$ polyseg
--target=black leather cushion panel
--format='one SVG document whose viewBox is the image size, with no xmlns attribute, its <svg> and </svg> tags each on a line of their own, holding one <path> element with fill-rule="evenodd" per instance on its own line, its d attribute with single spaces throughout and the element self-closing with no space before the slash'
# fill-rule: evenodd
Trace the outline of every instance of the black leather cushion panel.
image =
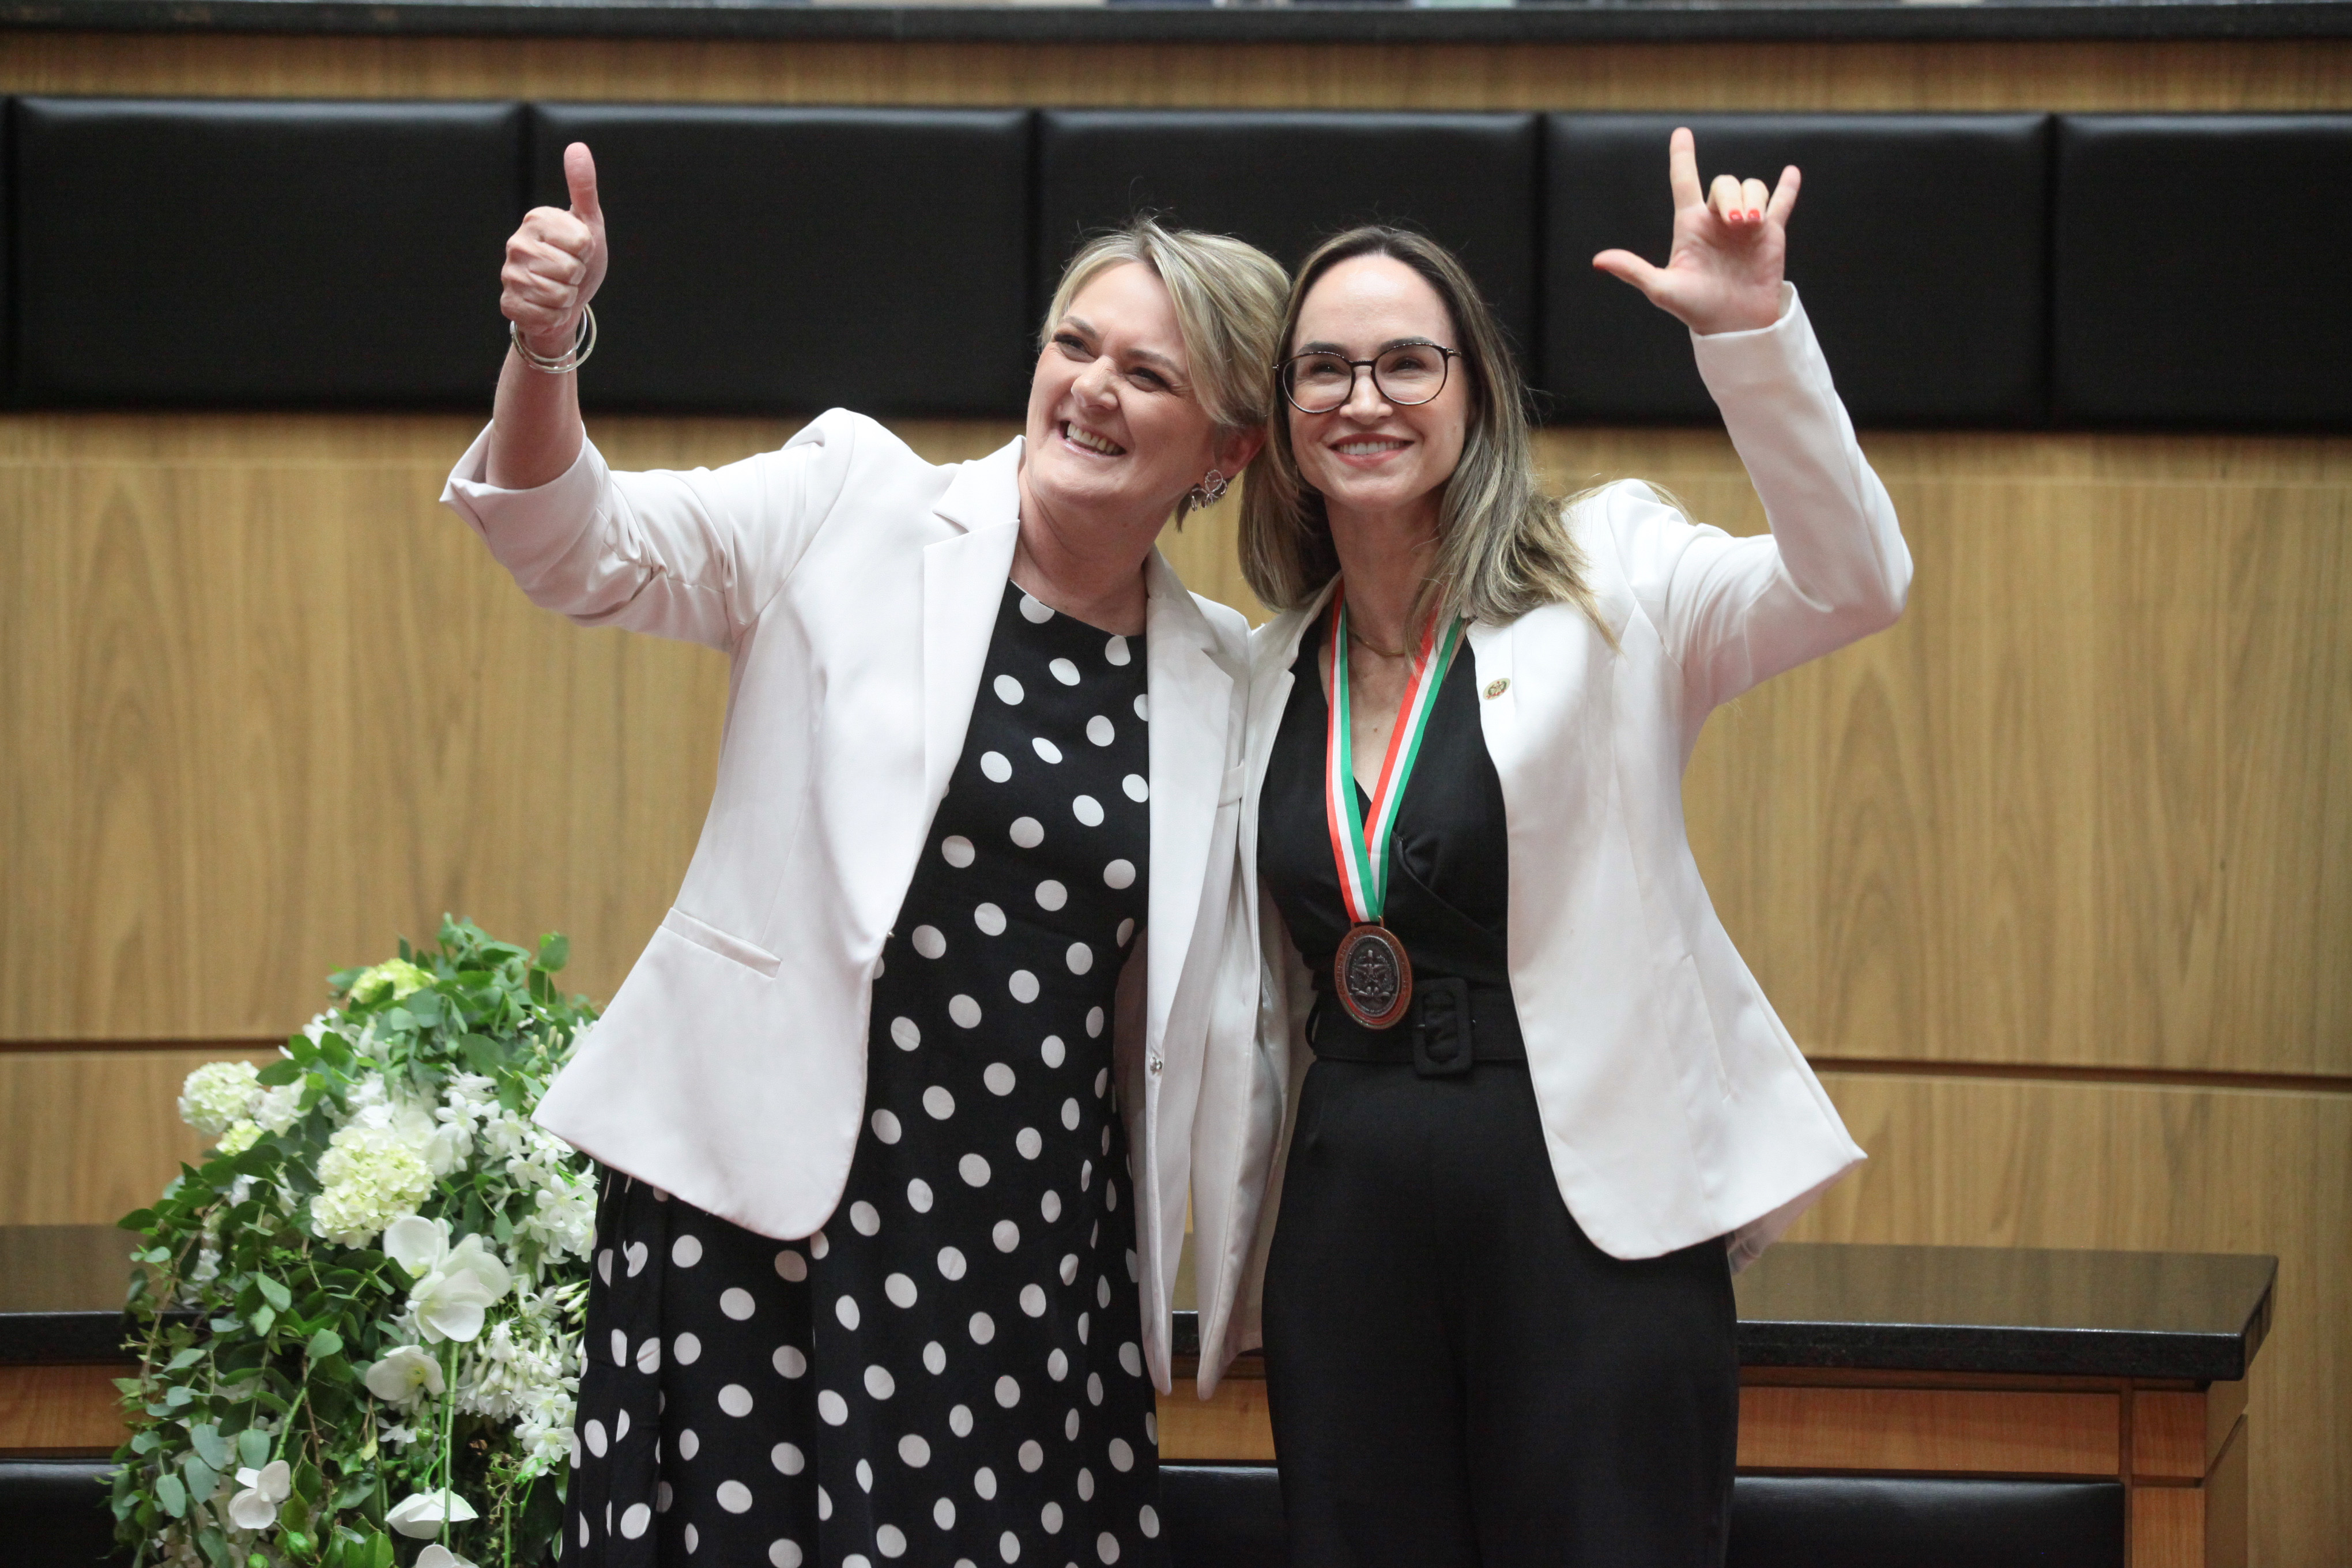
<svg viewBox="0 0 2352 1568">
<path fill-rule="evenodd" d="M 497 300 L 500 244 L 520 213 L 521 110 L 517 105 L 22 100 L 16 103 L 17 399 L 28 404 L 488 405 L 503 349 Z"/>
<path fill-rule="evenodd" d="M 79 1568 L 97 1563 L 129 1563 L 133 1553 L 116 1551 L 113 1542 L 114 1522 L 109 1502 L 112 1466 L 109 1460 L 0 1460 L 0 1568 Z"/>
<path fill-rule="evenodd" d="M 1272 1465 L 1163 1464 L 1160 1468 L 1163 1510 L 1170 1568 L 1287 1568 L 1287 1542 L 1278 1474 Z"/>
<path fill-rule="evenodd" d="M 1041 115 L 1039 306 L 1048 303 L 1060 271 L 1086 234 L 1150 209 L 1177 226 L 1234 235 L 1257 245 L 1291 269 L 1323 238 L 1361 222 L 1386 221 L 1419 227 L 1457 252 L 1525 355 L 1534 340 L 1535 118 L 1528 115 L 1221 111 L 1071 111 Z"/>
<path fill-rule="evenodd" d="M 2063 116 L 2057 126 L 2053 394 L 2055 416 L 2066 423 L 2337 428 L 2352 426 L 2352 297 L 2347 287 L 2352 216 L 2342 191 L 2352 170 L 2352 115 L 2298 116 Z"/>
<path fill-rule="evenodd" d="M 1858 424 L 2022 426 L 2043 418 L 2048 117 L 2034 115 L 1641 115 L 1549 116 L 1542 376 L 1556 417 L 1590 420 L 1712 421 L 1717 415 L 1695 368 L 1686 330 L 1631 287 L 1591 268 L 1596 252 L 1622 247 L 1663 266 L 1674 226 L 1666 143 L 1676 124 L 1696 132 L 1702 182 L 1727 172 L 1776 184 L 1782 166 L 1796 163 L 1805 178 L 1790 232 L 1789 278 L 1797 285 L 1847 406 Z"/>
<path fill-rule="evenodd" d="M 1029 119 L 1026 112 L 813 109 L 544 106 L 533 108 L 531 141 L 536 200 L 567 205 L 560 157 L 568 142 L 585 141 L 596 157 L 612 267 L 595 305 L 604 339 L 581 386 L 592 407 L 813 413 L 838 405 L 877 414 L 1018 416 L 1025 406 L 1035 327 L 1028 303 Z"/>
<path fill-rule="evenodd" d="M 1736 1481 L 1727 1568 L 2123 1568 L 2124 1492 L 2117 1484 L 1855 1478 L 1741 1476 Z M 1271 1465 L 1162 1464 L 1161 1477 L 1171 1568 L 1284 1568 L 1286 1548 L 1278 1474 Z"/>
<path fill-rule="evenodd" d="M 1727 1568 L 2124 1568 L 2124 1489 L 2115 1483 L 1742 1476 L 1737 1479 Z"/>
</svg>

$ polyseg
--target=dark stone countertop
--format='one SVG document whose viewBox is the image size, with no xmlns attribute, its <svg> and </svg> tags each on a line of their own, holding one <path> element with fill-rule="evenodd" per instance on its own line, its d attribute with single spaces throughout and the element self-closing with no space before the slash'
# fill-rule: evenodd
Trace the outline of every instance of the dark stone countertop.
<svg viewBox="0 0 2352 1568">
<path fill-rule="evenodd" d="M 1843 1244 L 1781 1243 L 1736 1280 L 1740 1360 L 1748 1368 L 1820 1368 L 2058 1377 L 2124 1377 L 2208 1383 L 2242 1378 L 2269 1328 L 2276 1260 L 2269 1256 Z M 1179 1353 L 1197 1352 L 1195 1315 L 1180 1310 L 1176 1329 Z M 1179 1281 L 1179 1304 L 1190 1302 L 1186 1279 Z"/>
<path fill-rule="evenodd" d="M 1994 1374 L 2231 1381 L 2244 1376 L 2269 1327 L 2276 1259 L 2264 1256 L 1781 1243 L 1737 1281 L 1741 1363 L 1751 1368 L 1843 1368 Z M 121 1310 L 134 1237 L 107 1226 L 0 1226 L 0 1363 L 110 1361 L 121 1357 L 127 1324 Z M 1198 1350 L 1189 1269 L 1178 1279 L 1177 1352 Z"/>
<path fill-rule="evenodd" d="M 1080 5 L 970 4 L 916 5 L 808 4 L 803 0 L 0 0 L 0 28 L 334 35 L 581 37 L 1001 43 L 1461 43 L 2308 38 L 2352 37 L 2352 0 L 1597 0 L 1585 4 L 1404 5 L 1331 4 L 1218 6 L 1196 4 Z"/>
</svg>

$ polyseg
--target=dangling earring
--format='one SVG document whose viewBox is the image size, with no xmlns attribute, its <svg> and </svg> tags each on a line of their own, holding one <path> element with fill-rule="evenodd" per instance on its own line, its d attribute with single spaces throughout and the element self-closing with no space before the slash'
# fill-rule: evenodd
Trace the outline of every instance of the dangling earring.
<svg viewBox="0 0 2352 1568">
<path fill-rule="evenodd" d="M 1213 507 L 1220 502 L 1227 491 L 1230 482 L 1219 470 L 1212 469 L 1188 493 L 1187 499 L 1193 509 Z"/>
</svg>

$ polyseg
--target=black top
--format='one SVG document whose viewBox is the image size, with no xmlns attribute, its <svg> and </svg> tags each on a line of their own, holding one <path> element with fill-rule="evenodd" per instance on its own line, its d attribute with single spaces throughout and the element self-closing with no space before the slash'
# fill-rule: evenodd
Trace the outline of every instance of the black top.
<svg viewBox="0 0 2352 1568">
<path fill-rule="evenodd" d="M 1477 707 L 1475 660 L 1465 640 L 1444 679 L 1391 834 L 1383 923 L 1404 945 L 1417 978 L 1458 978 L 1475 985 L 1507 986 L 1507 838 L 1501 784 L 1485 746 Z M 1294 682 L 1269 759 L 1260 797 L 1258 869 L 1321 994 L 1329 992 L 1337 946 L 1351 923 L 1342 899 L 1327 823 L 1324 789 L 1328 710 L 1317 661 L 1328 635 L 1328 612 L 1304 634 L 1292 671 Z M 1358 784 L 1359 807 L 1369 815 L 1369 797 Z"/>
</svg>

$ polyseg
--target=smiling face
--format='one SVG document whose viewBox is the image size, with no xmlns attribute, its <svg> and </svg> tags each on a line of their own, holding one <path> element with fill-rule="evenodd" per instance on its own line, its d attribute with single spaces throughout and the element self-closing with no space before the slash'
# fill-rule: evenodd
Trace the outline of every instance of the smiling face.
<svg viewBox="0 0 2352 1568">
<path fill-rule="evenodd" d="M 1095 521 L 1158 530 L 1185 492 L 1217 465 L 1218 431 L 1192 393 L 1189 363 L 1171 297 L 1150 268 L 1130 261 L 1106 269 L 1077 292 L 1040 354 L 1033 378 L 1023 463 L 1024 488 L 1064 530 Z"/>
<path fill-rule="evenodd" d="M 1323 496 L 1334 529 L 1349 526 L 1351 516 L 1410 514 L 1433 530 L 1442 490 L 1461 459 L 1472 410 L 1471 380 L 1458 358 L 1451 365 L 1443 390 L 1430 402 L 1410 405 L 1391 405 L 1375 388 L 1369 372 L 1359 370 L 1347 401 L 1333 412 L 1309 415 L 1285 404 L 1293 456 L 1302 480 Z M 1424 342 L 1459 351 L 1456 328 L 1439 293 L 1411 267 L 1391 256 L 1367 255 L 1339 262 L 1316 281 L 1301 306 L 1289 354 L 1328 352 L 1349 360 L 1370 360 L 1398 345 Z"/>
</svg>

